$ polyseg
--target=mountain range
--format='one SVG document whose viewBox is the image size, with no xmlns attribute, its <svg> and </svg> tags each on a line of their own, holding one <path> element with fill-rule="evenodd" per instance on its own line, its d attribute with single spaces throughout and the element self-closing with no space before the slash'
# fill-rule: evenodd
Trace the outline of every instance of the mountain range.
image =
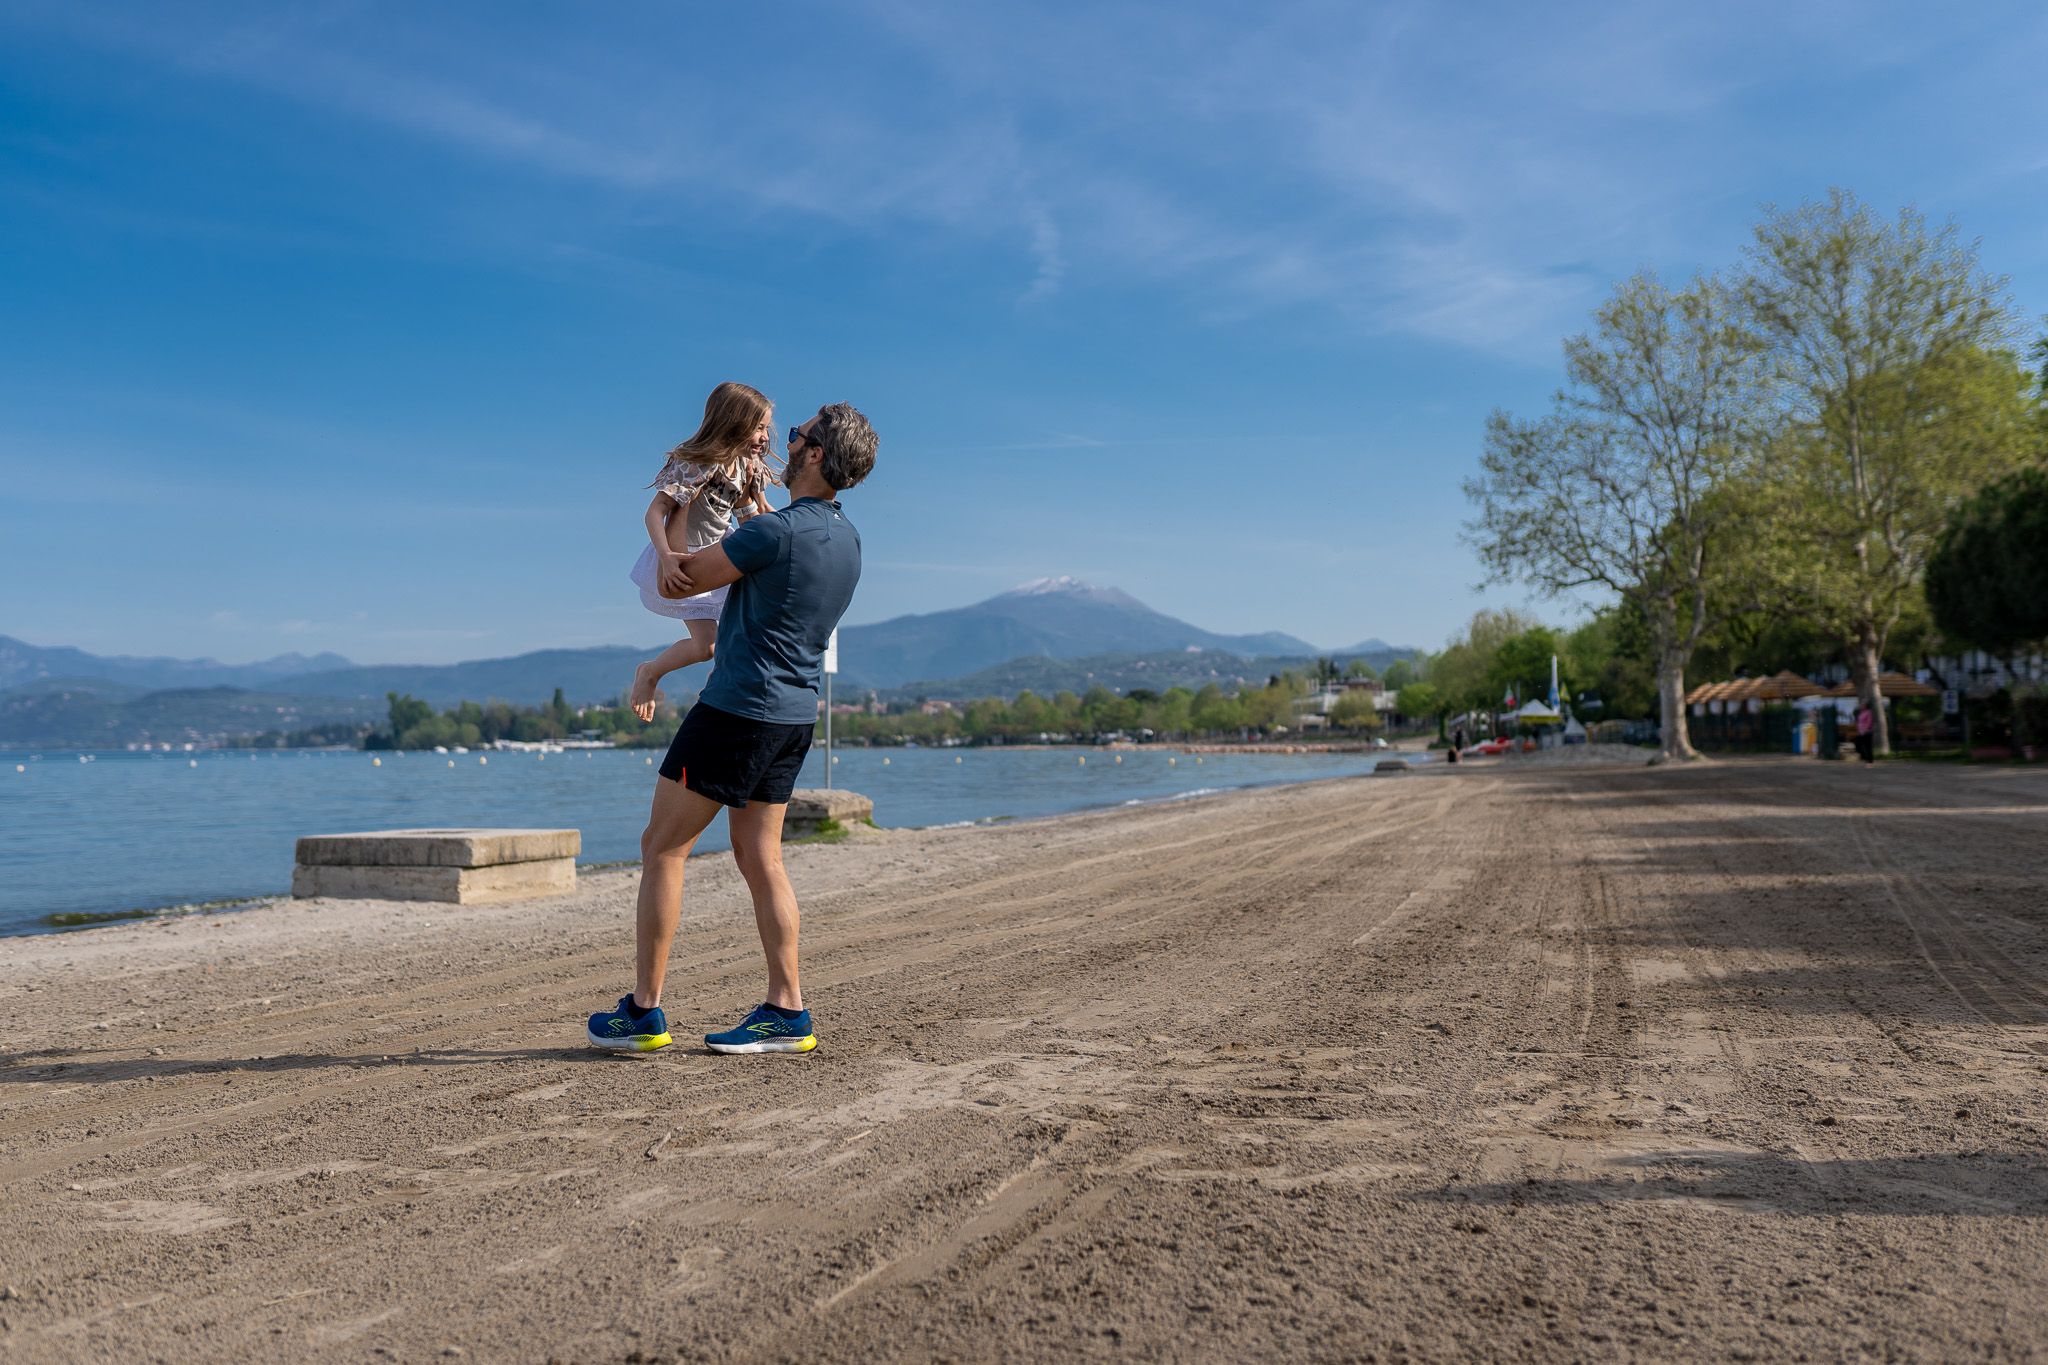
<svg viewBox="0 0 2048 1365">
<path fill-rule="evenodd" d="M 48 679 L 95 679 L 153 689 L 226 687 L 261 688 L 289 679 L 351 666 L 351 661 L 336 653 L 286 654 L 248 664 L 228 665 L 209 658 L 192 659 L 128 656 L 99 656 L 68 646 L 40 647 L 0 634 L 0 690 Z"/>
<path fill-rule="evenodd" d="M 248 733 L 368 715 L 381 706 L 386 692 L 410 693 L 442 708 L 463 700 L 545 701 L 558 686 L 574 704 L 616 699 L 630 679 L 632 667 L 660 645 L 551 650 L 443 665 L 358 665 L 336 654 L 288 655 L 238 666 L 211 660 L 94 655 L 71 647 L 40 647 L 0 635 L 0 743 L 43 743 L 120 742 L 144 713 L 159 721 L 175 713 L 186 730 L 206 731 L 205 715 L 219 712 L 221 733 Z M 841 697 L 867 691 L 947 697 L 1065 688 L 1194 685 L 1252 679 L 1325 653 L 1380 665 L 1415 652 L 1374 639 L 1345 650 L 1324 651 L 1283 632 L 1223 635 L 1165 615 L 1120 591 L 1065 577 L 1037 580 L 971 606 L 842 628 L 836 689 Z M 150 703 L 145 693 L 176 692 L 176 704 Z M 670 691 L 693 692 L 699 678 Z"/>
<path fill-rule="evenodd" d="M 1066 660 L 1115 651 L 1140 652 L 1179 649 L 1214 650 L 1251 657 L 1275 655 L 1313 656 L 1315 647 L 1295 637 L 1277 632 L 1248 635 L 1220 635 L 1158 612 L 1120 590 L 1092 585 L 1069 576 L 1037 580 L 971 606 L 841 629 L 840 656 L 842 669 L 868 687 L 892 688 L 917 679 L 948 679 L 1010 660 L 1036 656 Z"/>
</svg>

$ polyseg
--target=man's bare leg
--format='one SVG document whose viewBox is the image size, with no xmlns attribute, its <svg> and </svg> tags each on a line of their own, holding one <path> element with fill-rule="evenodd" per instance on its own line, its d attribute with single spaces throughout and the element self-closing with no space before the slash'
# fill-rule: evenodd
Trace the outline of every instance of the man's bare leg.
<svg viewBox="0 0 2048 1365">
<path fill-rule="evenodd" d="M 632 685 L 628 695 L 628 704 L 643 723 L 650 722 L 662 694 L 658 690 L 661 680 L 670 673 L 711 659 L 714 655 L 717 624 L 714 620 L 691 619 L 684 621 L 688 633 L 652 659 L 636 666 Z"/>
<path fill-rule="evenodd" d="M 791 1011 L 803 1010 L 798 961 L 799 907 L 783 866 L 782 832 L 787 806 L 756 801 L 730 811 L 729 826 L 735 859 L 750 890 L 767 967 L 766 1002 Z"/>
<path fill-rule="evenodd" d="M 634 1003 L 643 1009 L 659 1006 L 672 942 L 680 917 L 687 859 L 698 837 L 725 807 L 677 782 L 663 777 L 657 783 L 650 818 L 641 840 L 643 865 L 636 908 Z"/>
</svg>

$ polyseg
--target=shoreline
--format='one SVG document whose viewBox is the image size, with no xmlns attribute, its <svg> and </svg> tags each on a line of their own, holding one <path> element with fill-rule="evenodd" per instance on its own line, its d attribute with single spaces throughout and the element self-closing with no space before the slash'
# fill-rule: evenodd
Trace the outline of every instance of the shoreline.
<svg viewBox="0 0 2048 1365">
<path fill-rule="evenodd" d="M 416 749 L 377 749 L 339 745 L 268 747 L 222 744 L 175 749 L 49 745 L 0 745 L 0 758 L 40 761 L 46 756 L 76 757 L 80 755 L 164 759 L 195 758 L 201 755 L 308 755 L 325 754 L 414 755 L 607 752 L 647 754 L 666 747 L 659 745 L 624 745 L 547 741 Z M 1117 750 L 1126 752 L 1247 753 L 1387 752 L 1429 748 L 1431 736 L 1406 735 L 1389 741 L 1383 751 L 1370 738 L 1323 742 L 1187 740 L 1179 741 L 1076 741 L 1069 743 L 964 743 L 952 745 L 835 740 L 834 750 L 884 750 L 908 748 L 1003 751 Z M 821 739 L 814 741 L 813 749 L 826 747 Z"/>
<path fill-rule="evenodd" d="M 285 892 L 258 893 L 93 911 L 61 911 L 27 922 L 0 926 L 0 941 L 74 935 L 126 925 L 244 913 L 253 908 L 291 897 Z M 908 831 L 963 828 L 1042 821 L 1096 811 L 1126 809 L 1186 800 L 1199 796 L 1306 783 L 1347 780 L 1360 774 L 1340 774 L 1306 779 L 1288 777 L 1251 779 L 1126 800 L 1087 801 L 1053 812 L 1023 816 L 1002 814 L 917 825 L 882 825 L 880 829 Z M 1317 748 L 1230 749 L 1219 752 L 1297 753 L 1310 757 L 1334 751 Z M 617 866 L 638 866 L 637 860 L 605 860 L 578 866 L 579 876 Z M 1058 750 L 1083 746 L 987 746 L 997 751 Z M 1143 746 L 1152 752 L 1170 747 L 1178 754 L 1198 752 L 1173 746 Z M 725 851 L 715 848 L 699 851 L 693 858 Z M 52 923 L 58 916 L 75 922 Z M 1104 753 L 1118 746 L 1099 746 Z M 1380 752 L 1393 755 L 1393 748 Z"/>
<path fill-rule="evenodd" d="M 503 903 L 466 906 L 442 902 L 293 897 L 287 893 L 205 903 L 75 928 L 0 936 L 14 951 L 0 961 L 0 1003 L 7 998 L 11 976 L 40 949 L 69 959 L 78 955 L 60 948 L 92 942 L 117 955 L 125 948 L 209 942 L 206 930 L 251 923 L 253 936 L 267 942 L 277 930 L 302 928 L 307 919 L 362 914 L 363 924 L 387 933 L 415 920 L 419 928 L 435 928 L 450 920 L 517 918 L 577 908 L 591 899 L 631 901 L 641 864 L 634 859 L 578 867 L 578 886 L 572 893 Z M 924 840 L 970 840 L 983 835 L 1023 835 L 1146 815 L 1151 812 L 1340 784 L 1382 782 L 1367 772 L 1199 790 L 1133 802 L 1101 804 L 1028 817 L 997 817 L 916 827 L 849 827 L 849 838 L 830 845 L 791 840 L 784 845 L 785 861 L 793 865 L 801 860 L 807 870 L 827 871 L 852 848 L 921 847 Z M 739 881 L 727 848 L 696 850 L 689 856 L 691 899 L 708 877 L 723 892 Z M 630 914 L 622 931 L 630 935 Z"/>
</svg>

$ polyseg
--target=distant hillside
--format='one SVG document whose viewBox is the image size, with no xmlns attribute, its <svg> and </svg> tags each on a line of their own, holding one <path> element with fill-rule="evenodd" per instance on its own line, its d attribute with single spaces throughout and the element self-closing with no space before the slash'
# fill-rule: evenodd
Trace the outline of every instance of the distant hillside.
<svg viewBox="0 0 2048 1365">
<path fill-rule="evenodd" d="M 1056 659 L 1041 655 L 1015 659 L 956 678 L 915 681 L 879 691 L 886 701 L 907 701 L 917 699 L 963 700 L 987 696 L 1011 698 L 1026 689 L 1045 697 L 1064 690 L 1082 693 L 1097 685 L 1122 693 L 1138 687 L 1159 691 L 1176 686 L 1197 690 L 1212 682 L 1228 692 L 1244 684 L 1263 684 L 1271 675 L 1291 669 L 1302 673 L 1314 667 L 1314 657 L 1305 655 L 1253 656 L 1206 650 L 1171 650 L 1139 653 L 1110 652 L 1073 659 Z M 1380 654 L 1349 652 L 1334 656 L 1341 659 L 1363 658 L 1378 671 L 1397 658 L 1413 657 L 1413 650 L 1388 649 Z M 834 699 L 855 697 L 854 688 L 840 688 Z"/>
<path fill-rule="evenodd" d="M 388 692 L 410 693 L 442 709 L 464 700 L 538 704 L 560 689 L 574 706 L 611 702 L 628 688 L 634 666 L 667 643 L 552 650 L 441 665 L 356 665 L 336 654 L 288 655 L 238 666 L 211 660 L 96 656 L 75 648 L 34 646 L 0 635 L 0 743 L 64 745 L 167 742 L 313 726 L 343 720 L 383 718 Z M 1156 611 L 1119 590 L 1063 577 L 1035 581 L 971 606 L 841 629 L 837 695 L 850 697 L 877 688 L 901 696 L 964 697 L 1066 689 L 1238 685 L 1329 653 L 1285 633 L 1220 635 Z M 1378 668 L 1412 652 L 1372 639 L 1334 657 L 1364 659 Z M 698 667 L 668 689 L 678 697 L 700 689 L 708 671 Z"/>
<path fill-rule="evenodd" d="M 1104 653 L 1077 659 L 1055 659 L 1042 655 L 1015 659 L 956 678 L 915 681 L 882 693 L 888 700 L 905 701 L 919 698 L 965 700 L 987 696 L 1011 698 L 1025 689 L 1046 697 L 1066 689 L 1080 694 L 1097 685 L 1122 693 L 1138 686 L 1159 691 L 1178 685 L 1196 690 L 1212 682 L 1228 691 L 1248 682 L 1263 683 L 1270 674 L 1304 661 L 1275 658 L 1254 659 L 1220 651 L 1173 650 L 1144 653 Z M 839 694 L 851 699 L 852 691 Z"/>
<path fill-rule="evenodd" d="M 206 658 L 195 659 L 125 656 L 99 656 L 68 646 L 42 647 L 0 634 L 0 690 L 47 679 L 101 679 L 153 690 L 221 686 L 256 688 L 311 673 L 351 666 L 351 661 L 333 652 L 308 656 L 292 652 L 249 664 L 230 665 Z"/>
<path fill-rule="evenodd" d="M 1331 656 L 1343 659 L 1362 658 L 1373 664 L 1376 669 L 1382 666 L 1377 660 L 1384 659 L 1390 662 L 1396 658 L 1413 658 L 1417 651 L 1413 648 L 1392 645 L 1383 640 L 1373 637 L 1352 646 L 1327 652 Z"/>
<path fill-rule="evenodd" d="M 657 644 L 645 647 L 607 646 L 568 650 L 544 650 L 506 658 L 471 661 L 445 665 L 393 665 L 359 666 L 293 678 L 293 690 L 304 695 L 374 699 L 381 703 L 387 692 L 409 693 L 442 707 L 464 700 L 499 700 L 526 705 L 547 701 L 558 686 L 571 704 L 584 705 L 614 700 L 629 688 L 634 667 L 664 646 Z M 706 672 L 700 667 L 679 680 L 693 689 L 701 685 Z"/>
<path fill-rule="evenodd" d="M 0 692 L 0 747 L 118 748 L 137 743 L 208 743 L 224 736 L 295 730 L 332 723 L 374 723 L 384 719 L 387 704 L 344 699 L 316 698 L 227 688 L 173 689 L 142 692 L 123 684 L 91 679 L 70 683 L 44 681 Z"/>
<path fill-rule="evenodd" d="M 873 687 L 897 687 L 917 679 L 958 678 L 1008 661 L 1037 656 L 1070 660 L 1112 652 L 1149 652 L 1193 648 L 1242 655 L 1314 655 L 1314 646 L 1286 634 L 1220 635 L 1158 612 L 1120 591 L 1065 577 L 1040 580 L 966 607 L 841 629 L 841 667 Z"/>
</svg>

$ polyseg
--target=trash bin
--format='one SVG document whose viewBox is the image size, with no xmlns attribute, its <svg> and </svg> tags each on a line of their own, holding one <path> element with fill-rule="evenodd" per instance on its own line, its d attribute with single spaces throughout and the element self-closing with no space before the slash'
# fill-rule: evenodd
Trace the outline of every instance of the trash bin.
<svg viewBox="0 0 2048 1365">
<path fill-rule="evenodd" d="M 1818 729 L 1818 753 L 1822 759 L 1835 760 L 1840 758 L 1838 714 L 1834 707 L 1830 706 L 1815 711 L 1815 718 Z"/>
</svg>

